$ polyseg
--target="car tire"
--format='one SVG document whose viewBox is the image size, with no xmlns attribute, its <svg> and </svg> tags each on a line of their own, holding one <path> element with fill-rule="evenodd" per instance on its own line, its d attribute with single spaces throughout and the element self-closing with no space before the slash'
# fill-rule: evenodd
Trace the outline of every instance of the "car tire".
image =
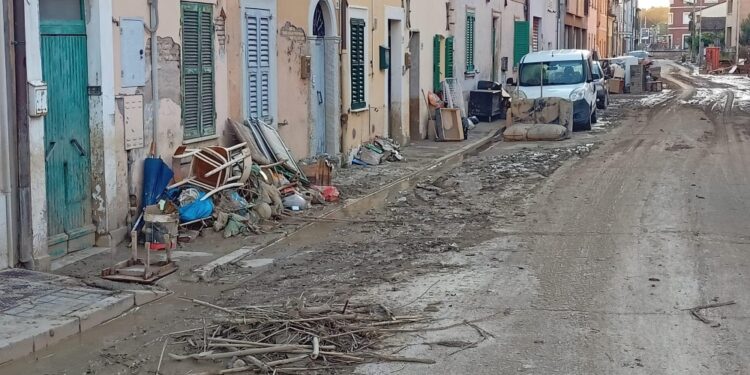
<svg viewBox="0 0 750 375">
<path fill-rule="evenodd" d="M 597 100 L 597 104 L 596 105 L 598 109 L 605 110 L 608 106 L 608 97 L 605 93 L 605 96 L 600 100 L 602 101 Z"/>
<path fill-rule="evenodd" d="M 595 108 L 592 112 L 590 122 L 590 124 L 595 124 L 598 122 L 598 118 L 596 109 Z"/>
<path fill-rule="evenodd" d="M 594 116 L 589 116 L 585 122 L 578 125 L 574 124 L 573 129 L 573 131 L 590 131 L 592 128 L 592 117 Z"/>
</svg>

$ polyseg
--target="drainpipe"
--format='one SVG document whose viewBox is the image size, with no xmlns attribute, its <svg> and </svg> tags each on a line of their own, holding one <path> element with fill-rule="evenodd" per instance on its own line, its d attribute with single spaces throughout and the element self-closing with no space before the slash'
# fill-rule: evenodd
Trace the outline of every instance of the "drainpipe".
<svg viewBox="0 0 750 375">
<path fill-rule="evenodd" d="M 26 93 L 27 88 L 26 51 L 25 4 L 24 0 L 13 0 L 13 35 L 15 82 L 16 128 L 16 139 L 18 160 L 17 171 L 18 200 L 16 208 L 18 213 L 18 222 L 26 225 L 20 225 L 17 236 L 18 256 L 17 260 L 24 268 L 33 269 L 34 265 L 31 222 L 30 179 L 30 157 L 28 127 L 28 118 Z"/>
<path fill-rule="evenodd" d="M 158 74 L 158 53 L 157 32 L 159 24 L 158 11 L 158 0 L 149 0 L 148 3 L 150 7 L 150 26 L 148 29 L 151 36 L 151 73 L 152 95 L 152 140 L 150 150 L 150 155 L 154 157 L 157 155 L 157 142 L 156 142 L 159 119 L 159 98 L 158 91 L 159 87 Z"/>
</svg>

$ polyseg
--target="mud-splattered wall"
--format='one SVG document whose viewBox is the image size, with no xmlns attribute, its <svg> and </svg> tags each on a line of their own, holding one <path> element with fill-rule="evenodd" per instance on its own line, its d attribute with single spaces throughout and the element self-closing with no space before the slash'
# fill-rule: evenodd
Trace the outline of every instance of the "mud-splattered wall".
<svg viewBox="0 0 750 375">
<path fill-rule="evenodd" d="M 112 16 L 114 59 L 116 107 L 115 115 L 116 135 L 112 145 L 107 145 L 107 150 L 113 150 L 118 168 L 116 203 L 111 218 L 124 224 L 127 217 L 130 196 L 140 197 L 142 181 L 142 165 L 149 152 L 153 131 L 152 107 L 153 103 L 150 58 L 151 54 L 150 43 L 151 36 L 147 30 L 143 42 L 146 65 L 146 85 L 141 87 L 122 87 L 120 74 L 121 68 L 119 19 L 123 17 L 139 17 L 148 27 L 150 23 L 148 2 L 113 2 Z M 159 6 L 159 25 L 157 33 L 158 54 L 159 102 L 158 124 L 155 141 L 158 155 L 170 164 L 175 149 L 184 142 L 182 118 L 181 58 L 182 54 L 181 31 L 181 10 L 179 1 L 160 1 Z M 238 0 L 197 0 L 212 5 L 214 25 L 214 67 L 216 127 L 216 135 L 190 145 L 194 147 L 212 144 L 226 144 L 230 138 L 226 128 L 226 121 L 231 111 L 235 118 L 239 118 L 241 89 L 238 72 L 241 68 L 239 59 L 241 34 L 238 23 L 240 9 Z M 131 95 L 143 95 L 144 146 L 125 152 L 122 97 Z M 228 61 L 235 65 L 230 71 Z"/>
</svg>

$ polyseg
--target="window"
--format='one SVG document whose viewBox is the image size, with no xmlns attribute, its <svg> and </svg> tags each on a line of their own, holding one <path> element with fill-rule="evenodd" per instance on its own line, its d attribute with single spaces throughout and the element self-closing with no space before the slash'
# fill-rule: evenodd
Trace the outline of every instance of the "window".
<svg viewBox="0 0 750 375">
<path fill-rule="evenodd" d="M 475 37 L 475 14 L 473 10 L 471 10 L 466 12 L 466 22 L 465 49 L 466 73 L 473 73 L 476 71 L 474 61 L 474 57 Z"/>
<path fill-rule="evenodd" d="M 672 25 L 673 23 L 673 14 L 671 11 L 668 15 L 668 25 Z"/>
<path fill-rule="evenodd" d="M 727 14 L 730 15 L 733 13 L 733 8 L 734 8 L 733 4 L 733 0 L 728 0 L 727 3 Z"/>
<path fill-rule="evenodd" d="M 212 5 L 206 4 L 182 2 L 182 38 L 183 42 L 182 65 L 182 117 L 184 129 L 184 140 L 192 139 L 216 135 L 214 101 L 213 33 L 212 16 Z"/>
<path fill-rule="evenodd" d="M 733 31 L 732 27 L 727 27 L 726 32 L 726 47 L 733 47 L 734 42 L 733 37 Z"/>
<path fill-rule="evenodd" d="M 275 62 L 274 50 L 275 42 L 273 38 L 275 33 L 271 9 L 251 8 L 246 8 L 245 13 L 246 65 L 246 117 L 260 119 L 269 124 L 274 123 L 275 107 L 275 75 L 273 69 Z"/>
<path fill-rule="evenodd" d="M 446 38 L 445 43 L 445 62 L 446 66 L 445 75 L 446 78 L 453 78 L 454 76 L 454 38 L 455 37 L 451 36 Z"/>
<path fill-rule="evenodd" d="M 520 66 L 519 81 L 520 86 L 539 86 L 542 84 L 546 86 L 555 85 L 567 85 L 580 83 L 584 82 L 584 79 L 587 74 L 582 60 L 573 60 L 569 61 L 563 61 L 523 64 Z"/>
<path fill-rule="evenodd" d="M 359 18 L 350 18 L 350 41 L 351 73 L 351 110 L 358 110 L 367 108 L 366 97 L 366 82 L 365 65 L 366 59 L 365 48 L 366 40 L 365 19 Z"/>
<path fill-rule="evenodd" d="M 528 21 L 514 21 L 514 66 L 518 64 L 524 55 L 528 54 L 529 50 L 530 38 L 530 25 Z"/>
</svg>

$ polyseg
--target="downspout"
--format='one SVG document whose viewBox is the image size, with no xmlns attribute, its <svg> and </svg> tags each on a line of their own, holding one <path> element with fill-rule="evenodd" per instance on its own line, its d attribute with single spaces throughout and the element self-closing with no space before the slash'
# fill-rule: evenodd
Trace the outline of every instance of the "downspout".
<svg viewBox="0 0 750 375">
<path fill-rule="evenodd" d="M 159 96 L 158 92 L 159 88 L 158 71 L 158 49 L 157 32 L 159 24 L 158 11 L 158 0 L 147 0 L 150 7 L 150 26 L 148 30 L 151 36 L 150 42 L 151 54 L 151 69 L 152 103 L 152 138 L 150 150 L 150 156 L 157 156 L 157 144 L 156 140 L 159 121 Z"/>
<path fill-rule="evenodd" d="M 18 246 L 18 262 L 25 268 L 34 269 L 33 251 L 31 222 L 30 179 L 30 157 L 28 127 L 28 114 L 26 93 L 27 89 L 26 47 L 25 10 L 24 0 L 13 0 L 13 37 L 16 102 L 16 135 L 18 162 L 17 170 L 18 202 L 17 210 L 20 223 L 24 223 L 27 225 L 21 225 L 16 238 Z"/>
</svg>

